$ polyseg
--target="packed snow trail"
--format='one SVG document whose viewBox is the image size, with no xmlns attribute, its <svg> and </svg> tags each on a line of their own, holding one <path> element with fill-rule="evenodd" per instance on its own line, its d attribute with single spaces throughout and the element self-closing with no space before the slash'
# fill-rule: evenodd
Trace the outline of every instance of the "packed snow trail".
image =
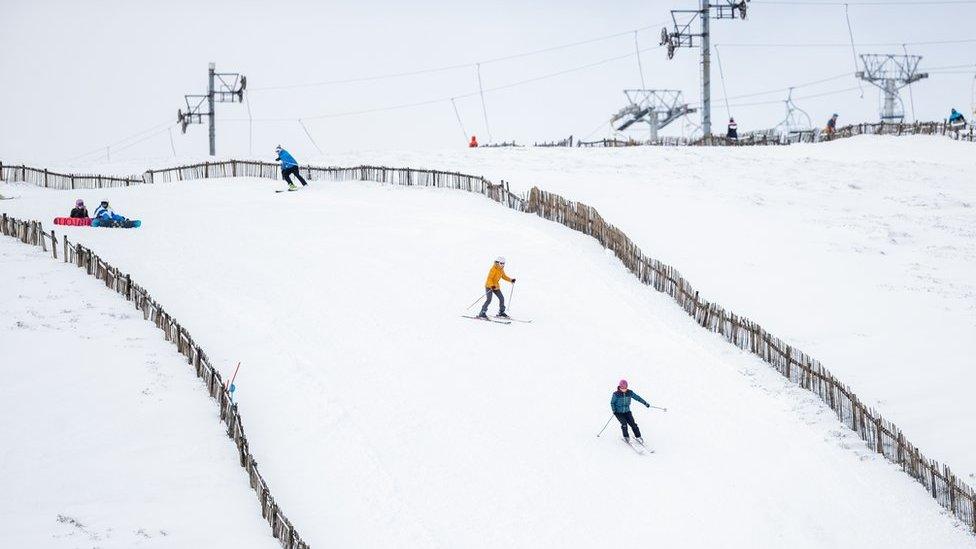
<svg viewBox="0 0 976 549">
<path fill-rule="evenodd" d="M 160 333 L 126 302 L 72 265 L 54 261 L 47 253 L 0 235 L 0 499 L 0 546 L 9 548 L 140 547 L 181 548 L 194 547 L 277 548 L 237 457 L 237 451 L 217 421 L 217 410 L 193 372 Z"/>
<path fill-rule="evenodd" d="M 943 548 L 976 547 L 976 538 L 954 525 L 918 484 L 865 446 L 810 394 L 790 384 L 762 362 L 698 327 L 668 298 L 642 285 L 594 240 L 552 222 L 502 208 L 480 196 L 447 190 L 313 182 L 301 192 L 272 195 L 269 181 L 240 179 L 178 183 L 66 194 L 24 187 L 10 214 L 51 218 L 77 195 L 90 201 L 105 197 L 146 221 L 139 231 L 107 231 L 70 227 L 63 231 L 138 278 L 204 345 L 226 376 L 243 360 L 236 393 L 255 454 L 277 498 L 311 546 L 402 547 L 596 547 L 622 536 L 660 547 Z M 519 280 L 511 314 L 535 322 L 496 326 L 459 317 L 480 291 L 494 256 L 507 256 L 506 272 Z M 608 416 L 611 390 L 622 376 L 650 403 L 668 408 L 668 414 L 636 408 L 635 417 L 654 455 L 638 456 L 621 444 L 615 424 L 599 439 L 594 436 Z"/>
<path fill-rule="evenodd" d="M 705 297 L 755 321 L 774 334 L 817 359 L 888 419 L 894 421 L 928 457 L 947 463 L 971 485 L 976 484 L 976 437 L 970 436 L 976 413 L 967 405 L 976 382 L 976 226 L 976 144 L 952 141 L 942 136 L 866 136 L 827 143 L 781 147 L 640 147 L 617 149 L 487 149 L 434 152 L 357 151 L 349 154 L 330 154 L 327 164 L 427 167 L 482 175 L 494 181 L 507 180 L 515 193 L 536 186 L 595 207 L 606 220 L 621 228 L 648 255 L 676 267 Z"/>
</svg>

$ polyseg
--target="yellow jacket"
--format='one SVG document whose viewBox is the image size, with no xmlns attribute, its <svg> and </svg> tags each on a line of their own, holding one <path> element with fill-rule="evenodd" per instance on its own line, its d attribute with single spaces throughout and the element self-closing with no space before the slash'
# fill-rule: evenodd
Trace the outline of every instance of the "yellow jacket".
<svg viewBox="0 0 976 549">
<path fill-rule="evenodd" d="M 499 265 L 495 262 L 492 266 L 488 274 L 485 285 L 489 289 L 499 289 L 499 280 L 503 279 L 510 282 L 513 280 L 504 272 L 504 268 Z"/>
</svg>

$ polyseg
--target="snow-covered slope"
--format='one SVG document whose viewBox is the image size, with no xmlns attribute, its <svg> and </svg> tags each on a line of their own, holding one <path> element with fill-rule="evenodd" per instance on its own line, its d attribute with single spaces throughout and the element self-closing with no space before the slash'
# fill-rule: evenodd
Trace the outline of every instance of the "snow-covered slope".
<svg viewBox="0 0 976 549">
<path fill-rule="evenodd" d="M 7 237 L 0 237 L 0 506 L 0 546 L 14 548 L 234 547 L 271 549 L 278 546 L 261 517 L 260 508 L 237 461 L 236 449 L 223 433 L 214 406 L 190 368 L 150 323 L 97 281 L 39 251 Z"/>
<path fill-rule="evenodd" d="M 976 484 L 976 437 L 970 436 L 976 413 L 970 403 L 976 382 L 976 193 L 976 144 L 951 141 L 942 137 L 863 137 L 829 143 L 786 147 L 574 149 L 467 149 L 444 153 L 371 151 L 332 155 L 322 162 L 336 165 L 379 164 L 456 170 L 511 182 L 512 189 L 525 190 L 534 185 L 596 207 L 606 219 L 622 228 L 647 254 L 677 267 L 706 297 L 752 319 L 820 361 L 902 429 L 930 457 L 949 463 L 954 471 Z"/>
<path fill-rule="evenodd" d="M 319 183 L 301 192 L 275 195 L 267 181 L 214 180 L 76 193 L 90 203 L 107 196 L 120 212 L 144 219 L 144 227 L 133 231 L 68 228 L 66 232 L 135 276 L 190 329 L 224 370 L 243 360 L 237 386 L 253 449 L 278 500 L 312 546 L 483 547 L 606 546 L 618 538 L 665 547 L 974 547 L 976 540 L 950 520 L 908 476 L 861 445 L 813 396 L 789 384 L 761 362 L 699 328 L 668 299 L 643 286 L 593 240 L 551 222 L 505 209 L 479 196 L 444 190 Z M 634 410 L 655 455 L 639 457 L 618 441 L 614 424 L 601 439 L 594 436 L 609 417 L 609 392 L 621 376 L 652 403 L 670 408 L 668 413 Z M 492 257 L 508 255 L 510 274 L 518 278 L 511 313 L 535 322 L 505 326 L 461 319 L 464 308 L 478 297 Z M 22 196 L 3 205 L 9 213 L 43 219 L 59 215 L 76 195 L 7 185 L 0 192 Z"/>
</svg>

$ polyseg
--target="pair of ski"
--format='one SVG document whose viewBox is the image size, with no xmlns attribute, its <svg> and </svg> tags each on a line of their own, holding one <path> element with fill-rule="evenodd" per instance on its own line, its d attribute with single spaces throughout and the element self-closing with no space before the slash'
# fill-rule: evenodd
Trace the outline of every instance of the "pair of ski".
<svg viewBox="0 0 976 549">
<path fill-rule="evenodd" d="M 531 323 L 532 320 L 517 319 L 509 317 L 501 317 L 495 316 L 485 317 L 470 315 L 462 315 L 462 317 L 476 320 L 485 321 L 501 324 L 510 324 L 513 322 L 527 323 Z"/>
<path fill-rule="evenodd" d="M 646 453 L 654 453 L 654 450 L 643 443 L 636 440 L 632 440 L 628 438 L 621 438 L 622 442 L 628 446 L 638 454 L 643 455 Z"/>
</svg>

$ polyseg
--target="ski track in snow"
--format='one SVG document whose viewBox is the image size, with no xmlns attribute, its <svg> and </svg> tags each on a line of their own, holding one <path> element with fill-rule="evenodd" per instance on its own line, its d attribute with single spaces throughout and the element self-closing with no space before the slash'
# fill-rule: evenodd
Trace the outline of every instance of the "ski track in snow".
<svg viewBox="0 0 976 549">
<path fill-rule="evenodd" d="M 260 515 L 260 508 L 237 461 L 236 451 L 216 419 L 217 410 L 185 361 L 135 309 L 73 266 L 57 262 L 39 250 L 3 236 L 0 240 L 0 486 L 0 546 L 42 548 L 219 547 L 277 547 Z"/>
<path fill-rule="evenodd" d="M 56 214 L 77 195 L 91 202 L 107 196 L 121 213 L 143 218 L 143 228 L 131 231 L 61 228 L 145 285 L 194 334 L 226 376 L 242 360 L 237 393 L 255 454 L 279 503 L 312 546 L 507 547 L 605 545 L 626 523 L 629 537 L 666 547 L 974 547 L 976 541 L 896 466 L 874 454 L 813 395 L 794 386 L 756 358 L 701 329 L 666 297 L 642 285 L 592 239 L 548 221 L 504 209 L 480 196 L 445 190 L 396 188 L 367 183 L 316 183 L 301 193 L 275 196 L 266 180 L 213 180 L 65 194 L 19 186 L 23 197 L 7 209 L 10 214 L 45 219 Z M 479 291 L 492 256 L 506 254 L 509 272 L 520 280 L 511 310 L 535 321 L 496 328 L 457 317 Z M 615 422 L 599 440 L 593 436 L 608 416 L 609 392 L 621 376 L 653 404 L 668 406 L 668 414 L 635 407 L 638 422 L 656 453 L 639 457 L 619 445 Z"/>
</svg>

